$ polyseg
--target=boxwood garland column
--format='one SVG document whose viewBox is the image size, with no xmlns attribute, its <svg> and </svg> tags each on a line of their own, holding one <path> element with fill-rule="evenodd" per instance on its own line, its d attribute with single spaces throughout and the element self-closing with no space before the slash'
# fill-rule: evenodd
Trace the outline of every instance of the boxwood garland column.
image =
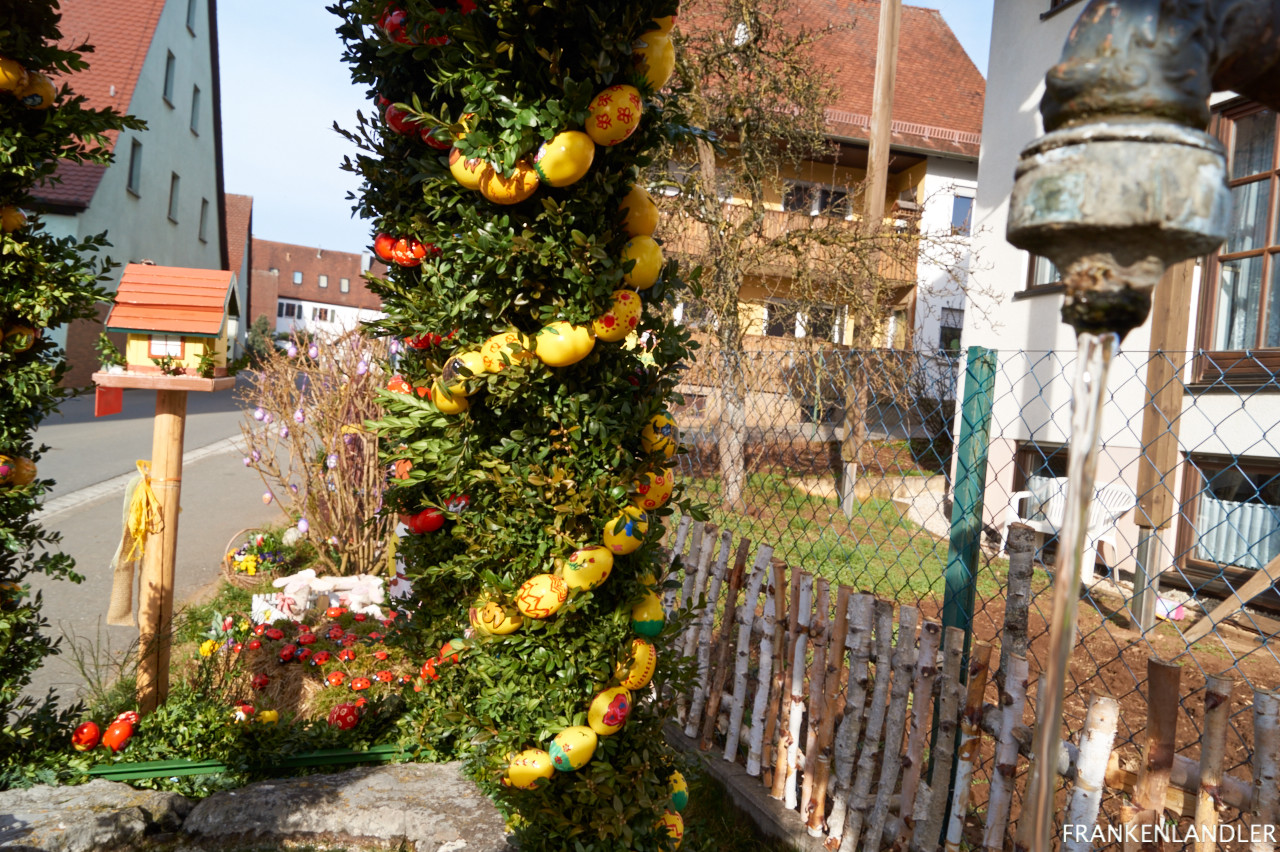
<svg viewBox="0 0 1280 852">
<path fill-rule="evenodd" d="M 674 67 L 674 0 L 516 2 L 341 0 L 335 6 L 354 79 L 369 86 L 375 110 L 347 134 L 363 151 L 346 165 L 365 180 L 355 210 L 375 221 L 374 251 L 392 265 L 387 280 L 373 282 L 389 316 L 376 325 L 404 346 L 379 429 L 398 478 L 390 499 L 410 530 L 399 547 L 417 599 L 402 641 L 417 643 L 426 659 L 407 734 L 424 756 L 466 756 L 473 772 L 509 814 L 524 849 L 651 850 L 679 844 L 685 789 L 660 731 L 670 711 L 654 684 L 683 675 L 664 640 L 671 631 L 656 594 L 664 564 L 657 543 L 673 502 L 693 513 L 672 472 L 679 439 L 669 409 L 682 363 L 692 347 L 687 333 L 666 318 L 682 282 L 653 237 L 658 210 L 639 182 L 651 152 L 664 140 L 691 134 L 674 100 L 659 93 Z"/>
</svg>

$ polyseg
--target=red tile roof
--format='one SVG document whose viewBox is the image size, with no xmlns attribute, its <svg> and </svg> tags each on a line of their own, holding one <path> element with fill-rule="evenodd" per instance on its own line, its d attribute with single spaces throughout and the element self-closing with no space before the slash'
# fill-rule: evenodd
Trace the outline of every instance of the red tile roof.
<svg viewBox="0 0 1280 852">
<path fill-rule="evenodd" d="M 255 291 L 277 287 L 277 297 L 374 310 L 382 310 L 381 298 L 368 290 L 361 271 L 363 259 L 362 255 L 270 241 L 254 238 L 252 242 L 252 267 L 251 288 Z M 254 300 L 254 309 L 275 316 L 276 301 Z M 376 277 L 387 277 L 387 266 L 374 258 L 369 273 Z M 339 281 L 342 277 L 350 281 L 350 291 L 345 294 L 340 292 Z M 321 273 L 328 276 L 328 287 L 319 288 L 318 277 Z M 302 284 L 293 284 L 293 272 L 302 272 Z M 271 269 L 279 270 L 277 277 L 270 274 Z M 268 283 L 273 277 L 278 283 Z"/>
<path fill-rule="evenodd" d="M 253 197 L 244 195 L 226 194 L 225 199 L 226 208 L 225 237 L 228 250 L 229 270 L 239 273 L 251 237 Z"/>
<path fill-rule="evenodd" d="M 105 325 L 109 331 L 147 331 L 206 336 L 218 335 L 223 326 L 227 301 L 233 277 L 233 272 L 177 267 L 165 267 L 147 264 L 127 264 Z"/>
</svg>

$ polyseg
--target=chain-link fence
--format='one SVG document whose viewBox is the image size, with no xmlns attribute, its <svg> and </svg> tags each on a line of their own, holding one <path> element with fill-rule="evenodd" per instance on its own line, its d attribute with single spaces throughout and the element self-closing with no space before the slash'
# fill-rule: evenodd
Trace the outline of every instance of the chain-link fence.
<svg viewBox="0 0 1280 852">
<path fill-rule="evenodd" d="M 1280 660 L 1273 638 L 1280 629 L 1280 558 L 1280 481 L 1280 390 L 1267 365 L 1247 359 L 1216 363 L 1201 353 L 1131 352 L 1118 355 L 1112 364 L 1088 537 L 1097 565 L 1082 599 L 1069 682 L 1064 734 L 1078 735 L 1091 694 L 1110 694 L 1121 704 L 1117 751 L 1121 765 L 1134 766 L 1147 720 L 1146 659 L 1154 655 L 1183 666 L 1179 753 L 1197 759 L 1205 676 L 1225 673 L 1241 682 L 1233 701 L 1225 767 L 1246 780 L 1253 746 L 1249 690 L 1280 684 Z M 681 385 L 685 403 L 674 412 L 688 453 L 679 457 L 686 493 L 709 506 L 713 523 L 742 537 L 771 545 L 786 564 L 897 602 L 918 606 L 923 617 L 941 621 L 956 471 L 955 448 L 962 422 L 980 421 L 983 410 L 961 413 L 967 358 L 935 353 L 846 350 L 754 338 L 744 353 L 702 351 Z M 1003 625 L 1007 561 L 1002 543 L 1011 520 L 1035 527 L 1038 549 L 1029 627 L 1031 684 L 1047 660 L 1050 581 L 1058 527 L 1062 524 L 1075 352 L 994 352 L 988 450 L 971 637 L 998 645 Z M 1153 619 L 1134 610 L 1135 579 L 1158 574 L 1159 594 L 1146 597 Z M 1027 724 L 1034 721 L 1035 688 L 1031 688 Z"/>
</svg>

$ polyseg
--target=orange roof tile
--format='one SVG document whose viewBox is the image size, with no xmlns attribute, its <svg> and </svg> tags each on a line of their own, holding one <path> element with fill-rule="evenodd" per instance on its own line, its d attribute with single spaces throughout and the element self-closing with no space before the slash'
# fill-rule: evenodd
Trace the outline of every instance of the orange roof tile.
<svg viewBox="0 0 1280 852">
<path fill-rule="evenodd" d="M 147 331 L 204 336 L 218 335 L 223 327 L 225 310 L 234 274 L 229 271 L 157 266 L 148 264 L 127 264 L 105 326 L 112 331 Z"/>
</svg>

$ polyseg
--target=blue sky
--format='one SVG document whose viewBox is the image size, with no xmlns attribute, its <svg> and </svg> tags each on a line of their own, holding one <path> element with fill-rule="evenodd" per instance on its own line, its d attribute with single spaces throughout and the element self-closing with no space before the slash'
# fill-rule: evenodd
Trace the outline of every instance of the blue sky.
<svg viewBox="0 0 1280 852">
<path fill-rule="evenodd" d="M 354 86 L 341 59 L 341 43 L 334 31 L 336 20 L 315 0 L 218 0 L 222 95 L 223 149 L 226 191 L 254 196 L 254 235 L 260 238 L 340 251 L 362 251 L 371 240 L 369 224 L 351 218 L 351 203 L 344 197 L 359 185 L 354 176 L 338 169 L 343 156 L 355 153 L 351 145 L 331 129 L 334 122 L 353 127 L 356 110 L 369 111 L 363 90 Z M 939 9 L 981 72 L 986 75 L 993 0 L 924 0 L 916 4 Z"/>
</svg>

